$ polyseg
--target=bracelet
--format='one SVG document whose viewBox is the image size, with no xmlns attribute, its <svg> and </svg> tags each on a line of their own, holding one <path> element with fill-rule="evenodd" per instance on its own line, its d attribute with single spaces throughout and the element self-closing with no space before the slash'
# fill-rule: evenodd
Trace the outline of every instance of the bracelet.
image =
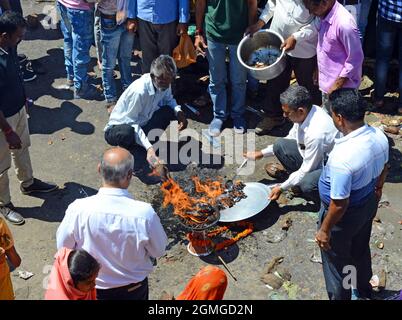
<svg viewBox="0 0 402 320">
<path fill-rule="evenodd" d="M 196 29 L 195 34 L 195 36 L 203 36 L 203 30 L 201 29 Z"/>
<path fill-rule="evenodd" d="M 4 130 L 3 131 L 6 136 L 10 135 L 13 131 L 13 130 L 10 126 L 8 129 Z"/>
</svg>

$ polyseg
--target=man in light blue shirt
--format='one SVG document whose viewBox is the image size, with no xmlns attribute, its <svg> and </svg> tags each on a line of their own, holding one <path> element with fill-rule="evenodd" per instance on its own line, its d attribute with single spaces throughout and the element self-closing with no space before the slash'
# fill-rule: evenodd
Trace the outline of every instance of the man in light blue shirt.
<svg viewBox="0 0 402 320">
<path fill-rule="evenodd" d="M 142 51 L 142 73 L 149 73 L 152 61 L 160 55 L 165 54 L 172 55 L 173 49 L 178 45 L 178 36 L 187 33 L 187 24 L 189 20 L 189 0 L 128 0 L 128 16 L 137 18 L 137 23 L 136 28 L 138 29 L 140 44 Z"/>
<path fill-rule="evenodd" d="M 109 121 L 105 128 L 105 139 L 110 145 L 123 147 L 131 152 L 136 145 L 144 147 L 147 152 L 147 159 L 150 164 L 154 166 L 159 162 L 154 149 L 150 141 L 147 136 L 152 129 L 160 129 L 165 130 L 169 123 L 177 117 L 179 125 L 179 130 L 184 130 L 187 126 L 187 121 L 181 108 L 173 97 L 170 86 L 174 79 L 177 71 L 173 58 L 165 55 L 161 55 L 151 63 L 151 73 L 144 74 L 141 78 L 133 82 L 124 92 L 119 99 L 110 116 Z M 157 138 L 155 130 L 151 135 Z"/>
<path fill-rule="evenodd" d="M 365 108 L 362 104 L 362 98 L 352 89 L 343 88 L 336 91 L 330 95 L 330 101 L 333 121 L 338 130 L 343 133 L 343 137 L 335 140 L 335 145 L 322 172 L 319 182 L 319 191 L 322 202 L 319 220 L 319 229 L 316 235 L 315 239 L 321 250 L 323 265 L 323 269 L 328 295 L 331 300 L 346 300 L 351 298 L 351 288 L 344 285 L 346 277 L 354 276 L 353 286 L 361 298 L 371 298 L 371 286 L 369 282 L 372 276 L 371 257 L 369 243 L 371 233 L 372 223 L 377 211 L 378 202 L 381 197 L 383 186 L 388 169 L 388 156 L 389 148 L 387 138 L 381 130 L 369 126 L 364 123 Z M 346 267 L 349 272 L 345 273 Z M 352 275 L 350 270 L 354 270 Z"/>
</svg>

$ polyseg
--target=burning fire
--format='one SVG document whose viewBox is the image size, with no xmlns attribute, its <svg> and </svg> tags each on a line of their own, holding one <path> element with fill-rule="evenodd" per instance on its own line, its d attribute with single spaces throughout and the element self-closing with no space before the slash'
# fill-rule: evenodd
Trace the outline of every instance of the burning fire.
<svg viewBox="0 0 402 320">
<path fill-rule="evenodd" d="M 174 213 L 185 219 L 189 219 L 197 223 L 201 223 L 205 222 L 205 213 L 211 210 L 216 203 L 219 196 L 223 194 L 225 190 L 222 183 L 219 181 L 207 181 L 203 184 L 198 177 L 192 177 L 195 186 L 195 190 L 201 197 L 192 197 L 183 190 L 177 182 L 170 178 L 164 182 L 161 187 L 164 197 L 163 206 L 165 207 L 171 204 L 174 209 Z"/>
</svg>

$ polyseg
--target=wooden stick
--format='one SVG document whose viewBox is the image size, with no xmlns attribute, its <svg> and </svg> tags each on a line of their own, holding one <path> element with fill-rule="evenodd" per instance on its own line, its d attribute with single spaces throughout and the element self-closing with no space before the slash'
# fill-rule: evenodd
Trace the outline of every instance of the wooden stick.
<svg viewBox="0 0 402 320">
<path fill-rule="evenodd" d="M 214 253 L 215 253 L 217 257 L 223 265 L 230 275 L 234 280 L 235 281 L 237 281 L 236 277 L 234 276 L 228 266 L 220 255 L 219 256 L 215 250 L 214 249 Z"/>
</svg>

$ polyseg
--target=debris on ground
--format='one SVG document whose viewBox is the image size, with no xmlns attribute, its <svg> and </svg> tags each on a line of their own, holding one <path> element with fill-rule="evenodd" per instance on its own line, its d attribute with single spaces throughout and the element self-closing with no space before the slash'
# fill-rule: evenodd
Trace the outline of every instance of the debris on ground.
<svg viewBox="0 0 402 320">
<path fill-rule="evenodd" d="M 20 270 L 17 272 L 17 276 L 22 279 L 27 280 L 35 275 L 34 274 L 34 273 L 27 271 Z"/>
<path fill-rule="evenodd" d="M 376 242 L 375 240 L 375 244 L 377 248 L 382 250 L 384 247 L 384 243 L 380 241 L 377 240 Z"/>
<path fill-rule="evenodd" d="M 287 231 L 288 231 L 288 230 L 292 225 L 293 222 L 291 218 L 287 218 L 283 224 L 281 229 Z"/>
<path fill-rule="evenodd" d="M 280 230 L 280 232 L 275 234 L 267 234 L 267 241 L 271 243 L 278 243 L 284 240 L 287 236 L 287 232 L 284 230 Z"/>
<path fill-rule="evenodd" d="M 310 261 L 314 263 L 318 263 L 322 264 L 321 252 L 317 253 L 316 251 L 317 251 L 314 247 L 314 251 L 313 253 L 310 257 Z"/>
<path fill-rule="evenodd" d="M 287 294 L 289 299 L 294 300 L 297 298 L 297 294 L 299 289 L 299 286 L 296 284 L 289 281 L 285 281 L 283 285 L 283 287 Z"/>
</svg>

